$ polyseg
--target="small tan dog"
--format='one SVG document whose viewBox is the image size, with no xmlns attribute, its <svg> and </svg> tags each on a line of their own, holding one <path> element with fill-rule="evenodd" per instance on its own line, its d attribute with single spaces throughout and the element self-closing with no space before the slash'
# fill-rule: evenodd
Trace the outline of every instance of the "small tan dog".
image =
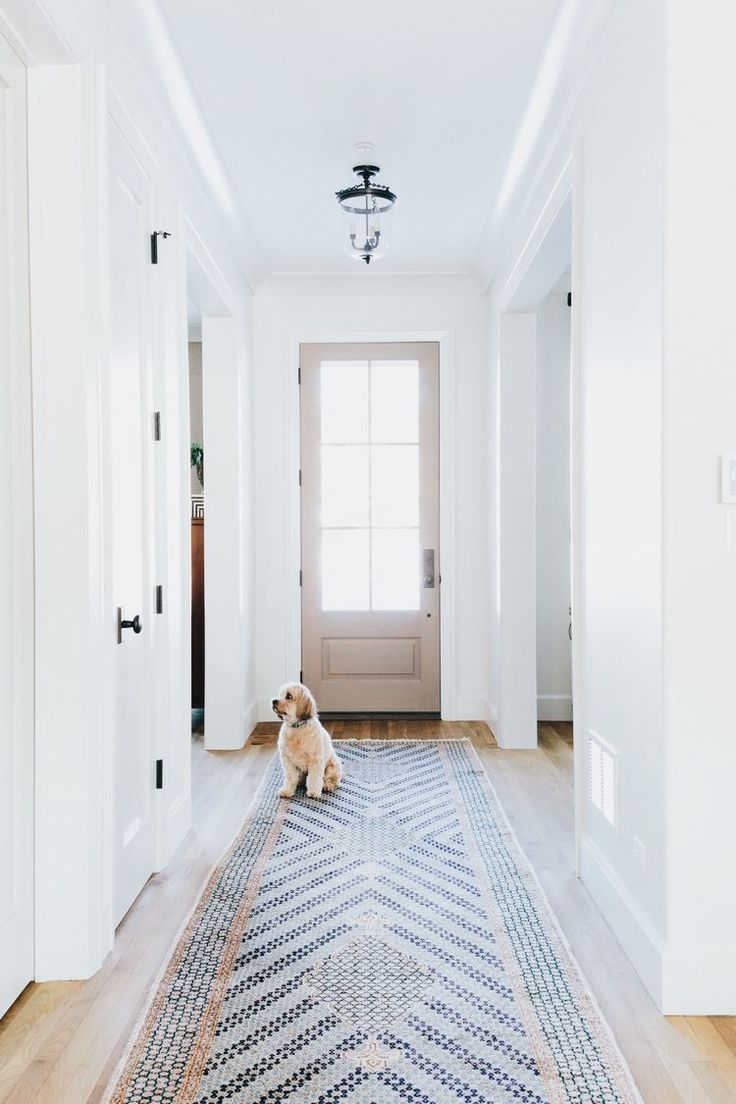
<svg viewBox="0 0 736 1104">
<path fill-rule="evenodd" d="M 342 765 L 336 754 L 329 734 L 320 723 L 315 700 L 308 688 L 300 683 L 289 683 L 282 687 L 277 698 L 272 700 L 272 709 L 283 720 L 278 739 L 278 745 L 284 777 L 284 784 L 279 795 L 284 798 L 292 798 L 301 779 L 306 775 L 306 788 L 308 797 L 319 798 L 323 791 L 334 791 L 338 786 L 342 776 Z"/>
</svg>

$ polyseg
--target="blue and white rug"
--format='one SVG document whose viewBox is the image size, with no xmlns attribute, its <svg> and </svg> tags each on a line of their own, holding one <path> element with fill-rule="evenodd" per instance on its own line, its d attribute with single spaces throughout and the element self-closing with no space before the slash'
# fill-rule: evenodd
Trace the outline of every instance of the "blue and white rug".
<svg viewBox="0 0 736 1104">
<path fill-rule="evenodd" d="M 242 831 L 214 872 L 163 971 L 108 1098 L 111 1104 L 338 1104 L 630 1104 L 641 1101 L 621 1055 L 563 939 L 544 896 L 511 832 L 469 741 L 339 741 L 345 776 L 339 791 L 315 802 L 300 791 L 294 801 L 279 800 L 280 768 L 275 757 Z"/>
</svg>

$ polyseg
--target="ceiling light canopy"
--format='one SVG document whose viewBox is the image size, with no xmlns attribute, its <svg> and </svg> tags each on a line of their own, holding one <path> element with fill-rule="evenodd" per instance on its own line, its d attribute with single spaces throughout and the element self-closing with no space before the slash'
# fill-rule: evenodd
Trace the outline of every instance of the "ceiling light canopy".
<svg viewBox="0 0 736 1104">
<path fill-rule="evenodd" d="M 349 219 L 349 229 L 345 247 L 348 254 L 369 264 L 372 258 L 382 256 L 388 248 L 387 217 L 396 201 L 396 196 L 387 186 L 374 183 L 372 178 L 381 171 L 376 165 L 357 165 L 352 170 L 362 181 L 337 192 L 338 203 Z"/>
</svg>

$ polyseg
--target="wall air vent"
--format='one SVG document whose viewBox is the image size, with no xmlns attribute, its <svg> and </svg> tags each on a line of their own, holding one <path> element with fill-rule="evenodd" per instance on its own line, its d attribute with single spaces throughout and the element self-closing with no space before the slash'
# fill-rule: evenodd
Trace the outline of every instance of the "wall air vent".
<svg viewBox="0 0 736 1104">
<path fill-rule="evenodd" d="M 589 796 L 592 804 L 614 828 L 618 828 L 618 754 L 595 732 L 589 730 L 588 756 Z"/>
</svg>

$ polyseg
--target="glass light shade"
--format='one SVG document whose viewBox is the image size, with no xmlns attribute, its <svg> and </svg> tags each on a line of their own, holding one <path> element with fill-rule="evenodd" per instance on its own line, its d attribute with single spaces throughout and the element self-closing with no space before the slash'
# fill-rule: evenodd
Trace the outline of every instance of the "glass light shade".
<svg viewBox="0 0 736 1104">
<path fill-rule="evenodd" d="M 348 255 L 358 260 L 373 259 L 384 255 L 389 247 L 390 211 L 380 212 L 373 197 L 367 196 L 361 203 L 361 213 L 353 211 L 343 213 L 343 225 L 345 229 L 345 250 Z"/>
</svg>

